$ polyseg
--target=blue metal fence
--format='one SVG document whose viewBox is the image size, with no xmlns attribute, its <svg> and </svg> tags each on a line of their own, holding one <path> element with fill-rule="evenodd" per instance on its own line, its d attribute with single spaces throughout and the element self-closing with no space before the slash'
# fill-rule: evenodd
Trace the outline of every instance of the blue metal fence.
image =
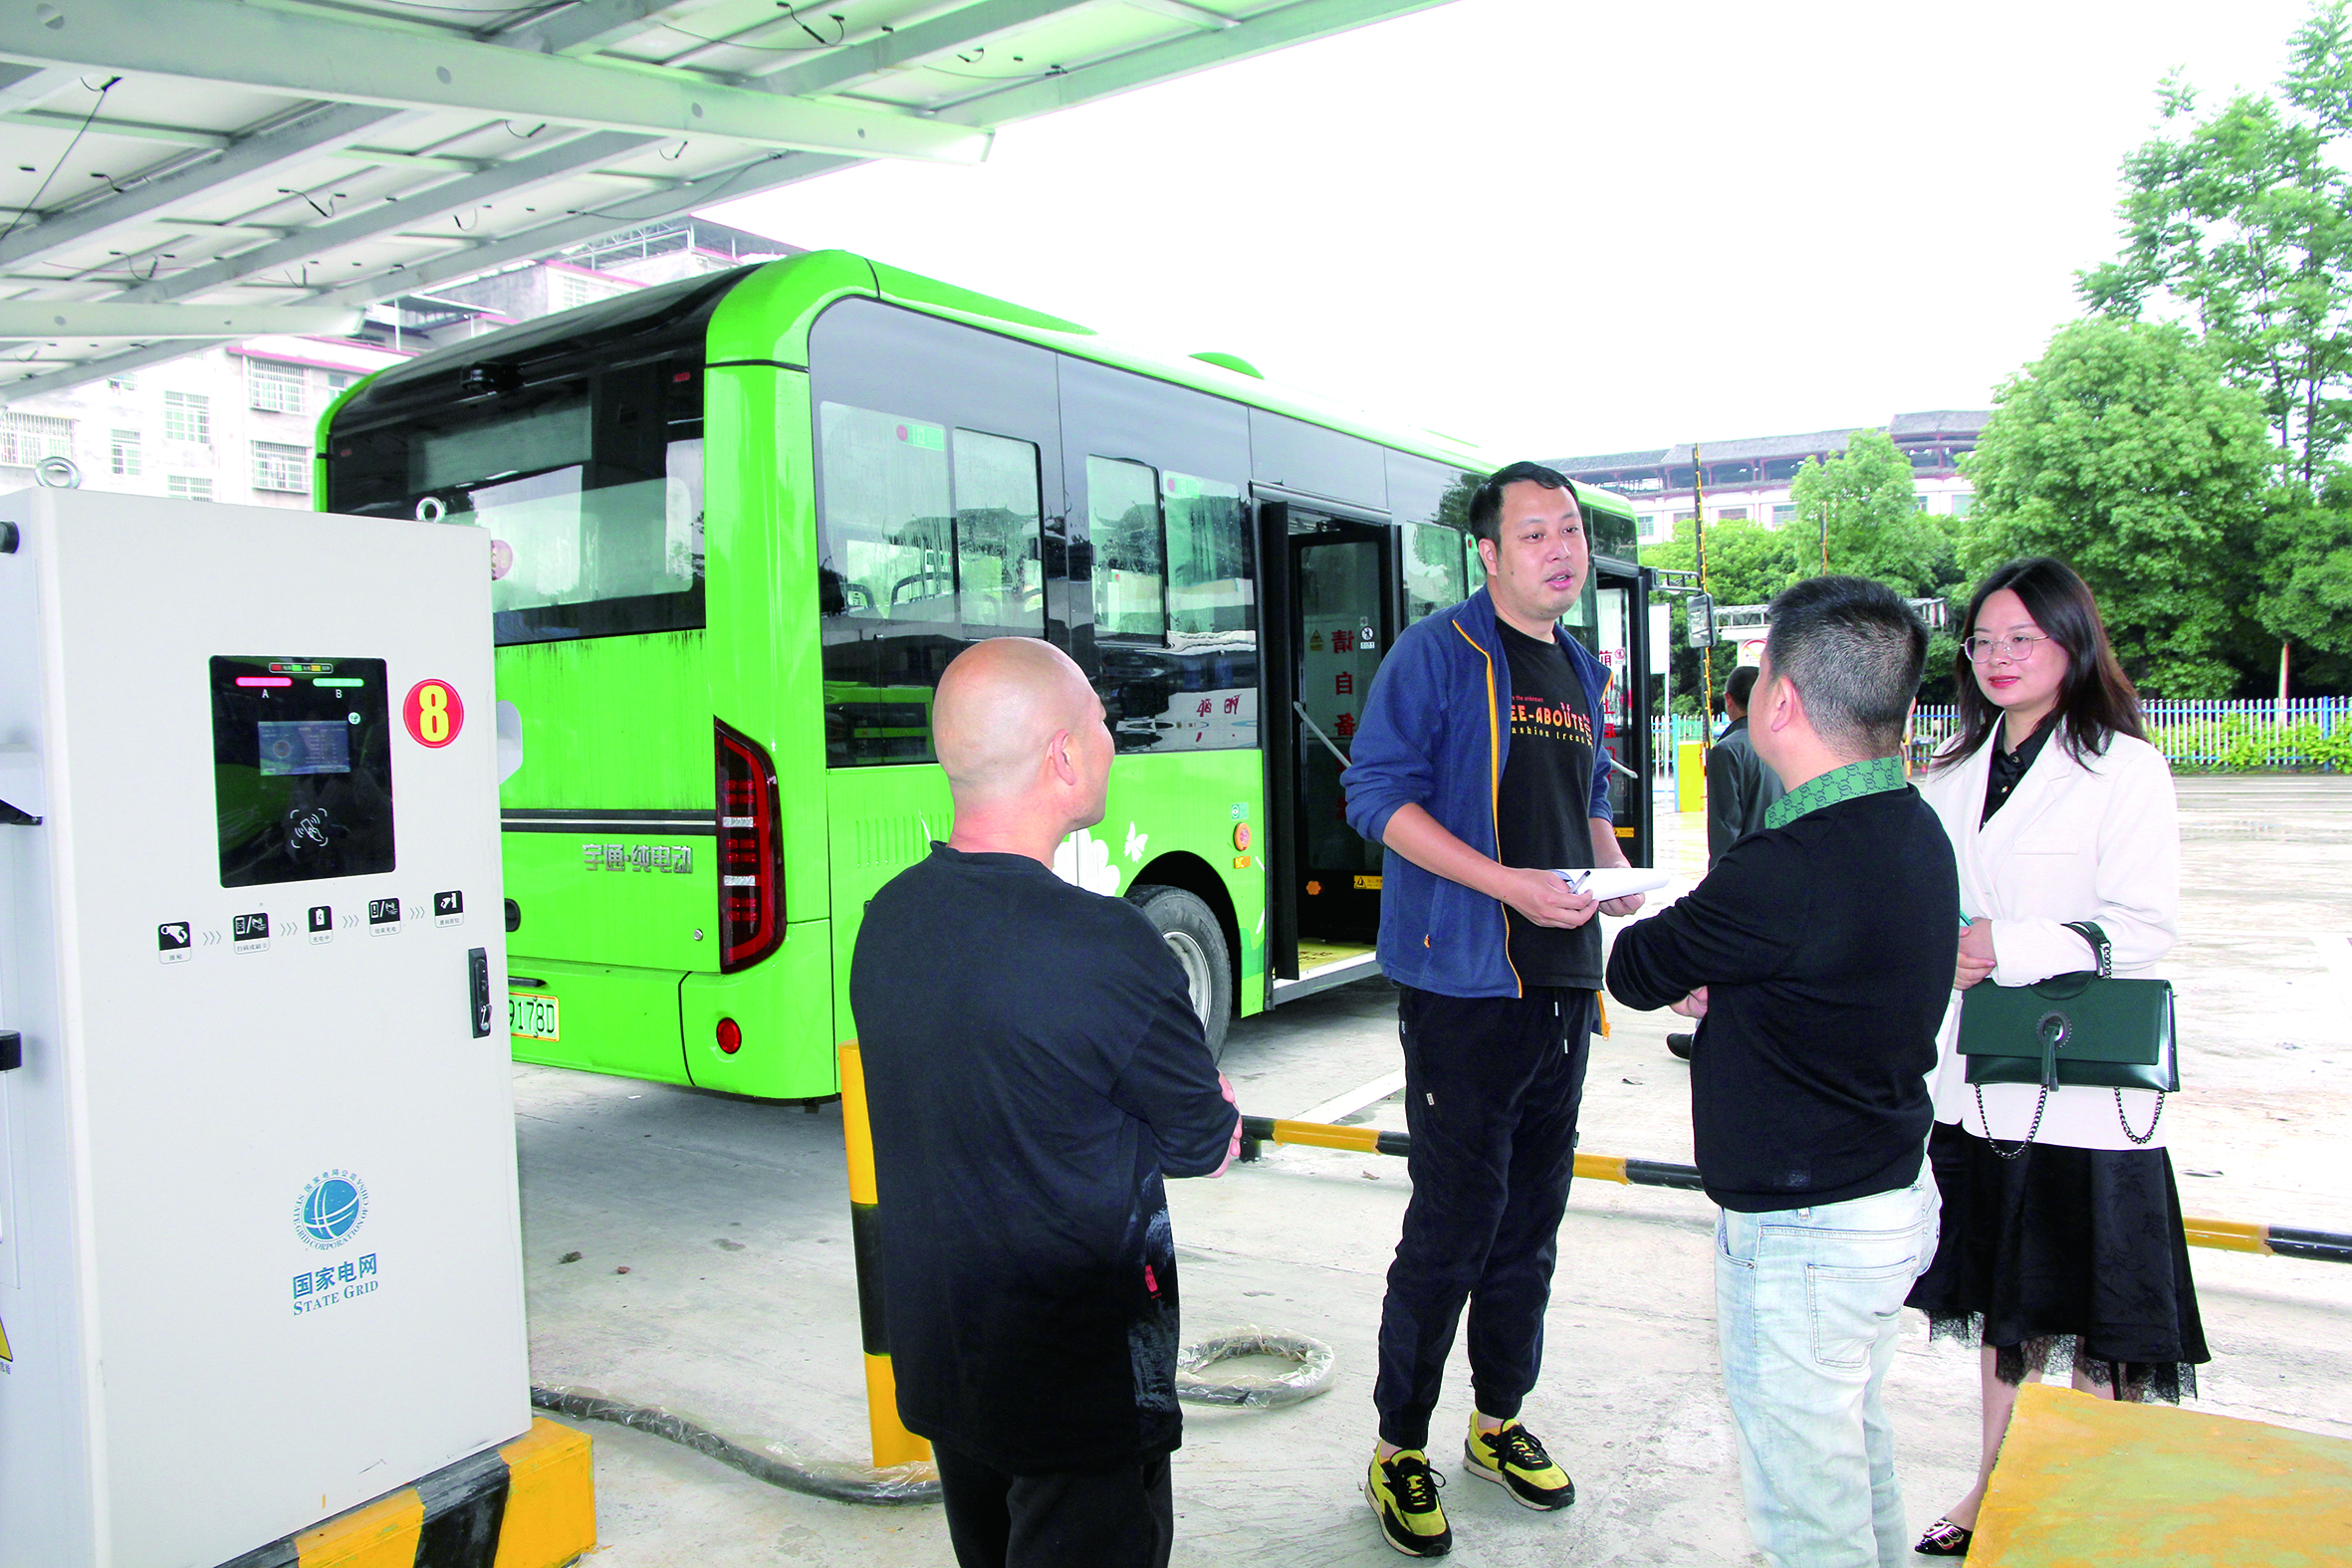
<svg viewBox="0 0 2352 1568">
<path fill-rule="evenodd" d="M 2352 697 L 2314 697 L 2286 701 L 2147 700 L 2142 709 L 2154 743 L 2179 768 L 2244 771 L 2287 769 L 2352 773 Z M 1697 716 L 1653 719 L 1652 750 L 1657 781 L 1673 779 L 1677 743 L 1700 740 L 1704 726 Z M 1921 707 L 1914 715 L 1911 757 L 1922 763 L 1959 730 L 1957 708 Z"/>
<path fill-rule="evenodd" d="M 2319 697 L 2276 701 L 2186 700 L 2143 700 L 2143 713 L 2152 741 L 2177 767 L 2234 771 L 2288 769 L 2352 772 L 2352 697 Z M 1924 758 L 1957 732 L 1959 722 L 1956 708 L 1920 708 L 1914 717 L 1914 751 Z"/>
</svg>

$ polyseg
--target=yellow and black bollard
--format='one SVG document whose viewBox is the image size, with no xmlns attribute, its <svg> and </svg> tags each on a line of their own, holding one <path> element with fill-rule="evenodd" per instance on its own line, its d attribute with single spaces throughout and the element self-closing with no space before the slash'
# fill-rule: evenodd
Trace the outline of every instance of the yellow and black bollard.
<svg viewBox="0 0 2352 1568">
<path fill-rule="evenodd" d="M 931 1461 L 929 1443 L 903 1427 L 898 1414 L 883 1304 L 881 1273 L 880 1213 L 860 1049 L 854 1041 L 837 1046 L 854 1255 L 873 1465 L 877 1470 Z"/>
</svg>

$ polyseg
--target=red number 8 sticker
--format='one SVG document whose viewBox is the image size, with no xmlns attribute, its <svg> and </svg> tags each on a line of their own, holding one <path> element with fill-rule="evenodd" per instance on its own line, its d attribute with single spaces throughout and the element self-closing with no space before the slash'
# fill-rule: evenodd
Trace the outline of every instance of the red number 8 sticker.
<svg viewBox="0 0 2352 1568">
<path fill-rule="evenodd" d="M 455 688 L 439 679 L 428 679 L 413 686 L 404 700 L 402 712 L 406 730 L 414 741 L 430 750 L 445 747 L 457 738 L 463 724 L 464 706 Z"/>
</svg>

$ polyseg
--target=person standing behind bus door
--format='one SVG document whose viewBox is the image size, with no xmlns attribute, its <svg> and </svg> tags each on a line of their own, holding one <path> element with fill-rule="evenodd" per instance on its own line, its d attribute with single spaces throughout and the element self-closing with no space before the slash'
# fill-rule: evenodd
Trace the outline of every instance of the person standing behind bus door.
<svg viewBox="0 0 2352 1568">
<path fill-rule="evenodd" d="M 1349 823 L 1385 849 L 1378 950 L 1383 971 L 1399 985 L 1412 1192 L 1384 1295 L 1375 1399 L 1380 1428 L 1364 1490 L 1387 1543 L 1410 1556 L 1444 1555 L 1452 1541 L 1425 1450 L 1445 1364 L 1466 1300 L 1475 1407 L 1465 1445 L 1466 1467 L 1532 1509 L 1562 1508 L 1574 1500 L 1573 1482 L 1518 1418 L 1540 1367 L 1543 1318 L 1573 1161 L 1574 1134 L 1602 974 L 1597 909 L 1623 916 L 1641 907 L 1639 895 L 1602 903 L 1572 890 L 1552 869 L 1626 865 L 1612 822 L 1607 755 L 1594 743 L 1607 672 L 1557 624 L 1581 596 L 1590 567 L 1584 523 L 1568 480 L 1546 467 L 1521 462 L 1497 471 L 1475 493 L 1469 510 L 1488 584 L 1462 604 L 1419 621 L 1399 638 L 1375 678 L 1344 779 Z"/>
<path fill-rule="evenodd" d="M 1982 1435 L 1978 1483 L 1928 1530 L 1915 1549 L 1928 1556 L 1964 1556 L 2019 1385 L 2063 1350 L 2076 1388 L 2099 1396 L 2178 1401 L 2208 1357 L 2172 1167 L 2157 1123 L 2162 1101 L 2151 1091 L 2061 1087 L 2046 1095 L 2028 1085 L 1969 1086 L 1957 1043 L 1962 997 L 1956 996 L 1944 1028 L 1930 1156 L 1943 1196 L 1943 1234 L 1936 1262 L 1909 1299 L 1929 1316 L 1933 1335 L 1981 1343 Z M 1954 988 L 2027 985 L 2096 967 L 2090 943 L 2064 922 L 2094 922 L 2108 938 L 2115 976 L 2148 977 L 2177 941 L 2181 857 L 2175 792 L 2165 757 L 2145 740 L 2138 700 L 2112 654 L 2090 588 L 2062 561 L 2030 557 L 2001 565 L 1977 590 L 1961 628 L 1961 734 L 1941 751 L 1920 788 L 1941 818 L 1959 859 L 1964 914 L 1975 917 L 1961 943 Z"/>
<path fill-rule="evenodd" d="M 1112 744 L 1099 700 L 1075 664 L 1045 641 L 1008 637 L 981 642 L 955 658 L 938 687 L 933 732 L 955 802 L 952 835 L 870 900 L 855 944 L 850 985 L 868 1094 L 883 1254 L 883 1301 L 902 1422 L 934 1445 L 952 1544 L 964 1568 L 1165 1567 L 1173 1534 L 1169 1456 L 1182 1436 L 1174 1384 L 1179 1329 L 1176 1263 L 1162 1178 L 1219 1175 L 1240 1148 L 1240 1116 L 1207 1048 L 1182 970 L 1149 920 L 1130 903 L 1063 884 L 1050 868 L 1058 843 L 1102 819 Z"/>
<path fill-rule="evenodd" d="M 1611 997 L 1634 1008 L 1666 1008 L 1702 1019 L 1692 1057 L 1692 1120 L 1697 1167 L 1719 1210 L 1715 1266 L 1717 1331 L 1751 1533 L 1772 1568 L 1891 1568 L 1911 1555 L 1882 1388 L 1897 1351 L 1902 1302 L 1935 1247 L 1937 1192 L 1925 1162 L 1938 1028 L 1947 1007 L 1959 895 L 1953 856 L 1934 813 L 1906 782 L 1897 752 L 1921 676 L 1929 634 L 1902 598 L 1881 582 L 1834 574 L 1801 580 L 1774 598 L 1751 730 L 1760 754 L 1790 787 L 1763 831 L 1741 839 L 1685 899 L 1618 932 L 1606 974 Z"/>
<path fill-rule="evenodd" d="M 1741 836 L 1764 828 L 1770 805 L 1785 792 L 1777 776 L 1760 760 L 1749 734 L 1749 700 L 1759 673 L 1757 666 L 1735 668 L 1725 686 L 1724 707 L 1729 723 L 1710 749 L 1707 764 L 1707 832 L 1710 865 L 1720 859 Z"/>
</svg>

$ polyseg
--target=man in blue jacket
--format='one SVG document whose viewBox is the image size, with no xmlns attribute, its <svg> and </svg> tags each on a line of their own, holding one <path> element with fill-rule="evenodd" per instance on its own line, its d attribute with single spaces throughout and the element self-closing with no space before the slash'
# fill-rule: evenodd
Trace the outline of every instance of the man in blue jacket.
<svg viewBox="0 0 2352 1568">
<path fill-rule="evenodd" d="M 1569 482 L 1553 470 L 1523 461 L 1497 471 L 1475 492 L 1469 512 L 1488 585 L 1460 605 L 1422 620 L 1399 637 L 1372 686 L 1344 780 L 1349 823 L 1385 848 L 1378 951 L 1384 971 L 1398 986 L 1413 1189 L 1384 1296 L 1375 1400 L 1380 1432 L 1364 1489 L 1388 1543 L 1408 1556 L 1444 1555 L 1452 1541 L 1425 1450 L 1444 1368 L 1466 1300 L 1474 1404 L 1465 1466 L 1532 1509 L 1558 1509 L 1574 1501 L 1573 1482 L 1517 1417 L 1539 1369 L 1544 1313 L 1573 1160 L 1574 1131 L 1603 977 L 1597 912 L 1633 914 L 1639 895 L 1602 903 L 1573 890 L 1557 870 L 1624 865 L 1608 795 L 1608 759 L 1598 740 L 1607 671 L 1557 624 L 1582 594 L 1591 565 L 1582 517 Z"/>
</svg>

